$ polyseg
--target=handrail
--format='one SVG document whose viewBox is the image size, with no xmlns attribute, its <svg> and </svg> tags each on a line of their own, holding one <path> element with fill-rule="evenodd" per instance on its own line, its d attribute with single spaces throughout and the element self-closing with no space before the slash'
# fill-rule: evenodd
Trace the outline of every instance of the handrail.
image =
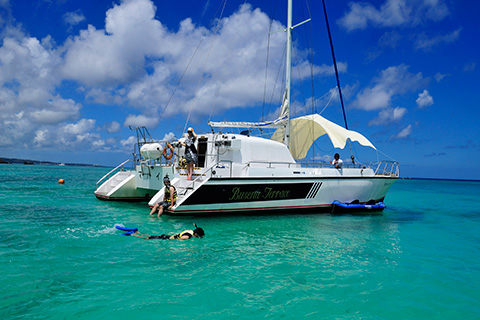
<svg viewBox="0 0 480 320">
<path fill-rule="evenodd" d="M 217 162 L 208 168 L 203 170 L 199 175 L 199 176 L 192 181 L 190 182 L 192 183 L 188 184 L 186 188 L 192 186 L 193 189 L 194 187 L 194 183 L 199 179 L 206 173 L 209 171 L 210 171 L 210 177 L 209 177 L 210 179 L 213 173 L 213 169 L 221 163 L 223 163 L 227 162 L 231 164 L 234 162 L 230 160 L 224 160 L 222 161 Z M 232 165 L 230 165 L 230 178 L 232 175 Z"/>
<path fill-rule="evenodd" d="M 254 163 L 264 164 L 268 164 L 268 167 L 272 168 L 272 164 L 279 164 L 288 165 L 288 168 L 291 168 L 291 166 L 300 167 L 302 166 L 298 163 L 294 162 L 283 162 L 265 161 L 250 161 L 245 164 L 250 167 L 251 164 Z"/>
<path fill-rule="evenodd" d="M 369 165 L 373 168 L 376 164 L 376 168 L 374 171 L 375 175 L 391 176 L 398 177 L 399 177 L 399 163 L 396 161 L 388 161 L 382 160 L 384 161 L 379 161 L 377 165 L 374 161 Z"/>
<path fill-rule="evenodd" d="M 124 167 L 122 166 L 131 160 L 129 159 L 125 161 L 113 169 L 101 178 L 101 179 L 97 181 L 96 186 L 97 188 L 98 186 L 98 184 L 107 177 L 113 172 L 119 168 L 120 167 Z"/>
</svg>

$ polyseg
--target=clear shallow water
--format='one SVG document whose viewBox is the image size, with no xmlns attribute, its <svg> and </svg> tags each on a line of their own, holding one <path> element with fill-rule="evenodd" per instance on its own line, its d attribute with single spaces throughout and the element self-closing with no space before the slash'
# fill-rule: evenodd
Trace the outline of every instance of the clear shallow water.
<svg viewBox="0 0 480 320">
<path fill-rule="evenodd" d="M 0 318 L 5 319 L 155 319 L 159 318 L 176 319 L 255 319 L 259 318 L 286 319 L 480 319 L 480 210 L 477 203 L 480 197 L 480 182 L 416 180 L 401 180 L 395 183 L 386 199 L 387 208 L 383 215 L 362 216 L 321 214 L 242 217 L 148 217 L 147 204 L 104 202 L 94 198 L 95 182 L 109 170 L 104 168 L 0 165 L 0 272 L 2 276 L 0 295 Z M 194 221 L 208 233 L 205 238 L 186 241 L 146 240 L 123 236 L 113 226 L 119 224 L 151 234 L 171 233 L 191 228 Z M 65 186 L 57 184 L 60 177 L 66 180 Z"/>
</svg>

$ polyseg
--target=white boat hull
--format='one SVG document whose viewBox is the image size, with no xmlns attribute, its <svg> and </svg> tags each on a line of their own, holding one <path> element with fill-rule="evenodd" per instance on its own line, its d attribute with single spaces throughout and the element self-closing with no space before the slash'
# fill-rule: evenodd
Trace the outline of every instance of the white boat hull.
<svg viewBox="0 0 480 320">
<path fill-rule="evenodd" d="M 176 215 L 192 215 L 207 214 L 248 213 L 289 212 L 330 212 L 332 208 L 332 203 L 336 200 L 347 203 L 357 201 L 361 203 L 383 201 L 389 189 L 396 180 L 395 178 L 372 177 L 374 178 L 285 178 L 267 179 L 263 178 L 219 179 L 212 178 L 187 199 L 165 214 Z"/>
<path fill-rule="evenodd" d="M 149 201 L 150 207 L 163 200 L 163 177 L 169 176 L 178 193 L 177 202 L 171 210 L 166 210 L 165 214 L 175 215 L 238 214 L 296 212 L 331 212 L 333 201 L 345 203 L 367 203 L 383 201 L 389 189 L 398 178 L 398 164 L 391 162 L 382 162 L 377 165 L 336 168 L 326 165 L 312 167 L 303 165 L 294 161 L 285 145 L 267 140 L 247 136 L 228 134 L 206 134 L 202 137 L 206 145 L 205 149 L 204 163 L 195 169 L 192 182 L 186 179 L 186 168 L 179 164 L 179 154 L 181 150 L 177 149 L 177 155 L 172 163 L 165 163 L 158 160 L 141 162 L 135 165 L 135 169 L 130 171 L 122 171 L 114 175 L 97 188 L 94 195 L 103 200 L 130 201 Z"/>
</svg>

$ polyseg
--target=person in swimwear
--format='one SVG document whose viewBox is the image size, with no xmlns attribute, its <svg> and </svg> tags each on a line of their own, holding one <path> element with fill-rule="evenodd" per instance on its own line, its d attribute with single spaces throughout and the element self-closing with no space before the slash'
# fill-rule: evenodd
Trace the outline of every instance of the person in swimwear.
<svg viewBox="0 0 480 320">
<path fill-rule="evenodd" d="M 172 207 L 176 204 L 177 196 L 177 192 L 175 187 L 171 184 L 170 179 L 167 174 L 163 180 L 165 187 L 163 201 L 156 203 L 151 210 L 151 211 L 149 215 L 153 215 L 158 209 L 158 213 L 157 217 L 160 217 L 165 209 L 172 209 Z"/>
<path fill-rule="evenodd" d="M 125 234 L 128 235 L 134 236 L 136 237 L 146 239 L 151 239 L 174 240 L 185 240 L 190 239 L 194 237 L 198 238 L 202 238 L 205 234 L 204 229 L 200 228 L 195 225 L 196 229 L 192 230 L 185 230 L 179 233 L 171 235 L 161 234 L 163 235 L 152 235 L 140 233 L 138 230 L 134 231 L 129 234 Z"/>
</svg>

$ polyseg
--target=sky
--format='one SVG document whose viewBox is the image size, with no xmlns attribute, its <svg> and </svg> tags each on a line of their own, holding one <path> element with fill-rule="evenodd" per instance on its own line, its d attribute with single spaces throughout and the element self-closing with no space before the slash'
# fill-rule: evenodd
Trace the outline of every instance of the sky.
<svg viewBox="0 0 480 320">
<path fill-rule="evenodd" d="M 199 133 L 211 131 L 207 121 L 238 120 L 249 121 L 272 120 L 278 116 L 284 83 L 286 4 L 281 1 L 231 1 L 89 0 L 0 0 L 0 157 L 95 164 L 114 166 L 131 158 L 136 137 L 129 127 L 146 126 L 154 139 L 176 139 L 191 125 Z M 348 128 L 363 134 L 377 147 L 378 152 L 353 144 L 352 149 L 358 160 L 364 163 L 379 159 L 399 161 L 401 177 L 464 179 L 480 179 L 479 102 L 480 23 L 476 17 L 480 4 L 475 1 L 431 0 L 384 0 L 358 1 L 326 0 L 328 14 L 345 105 Z M 315 112 L 341 125 L 344 121 L 338 97 L 331 53 L 321 1 L 301 0 L 293 4 L 293 24 L 313 19 L 293 30 L 292 117 Z M 345 159 L 350 158 L 350 149 L 335 150 L 331 144 L 320 138 L 309 158 L 329 160 L 336 151 Z"/>
</svg>

